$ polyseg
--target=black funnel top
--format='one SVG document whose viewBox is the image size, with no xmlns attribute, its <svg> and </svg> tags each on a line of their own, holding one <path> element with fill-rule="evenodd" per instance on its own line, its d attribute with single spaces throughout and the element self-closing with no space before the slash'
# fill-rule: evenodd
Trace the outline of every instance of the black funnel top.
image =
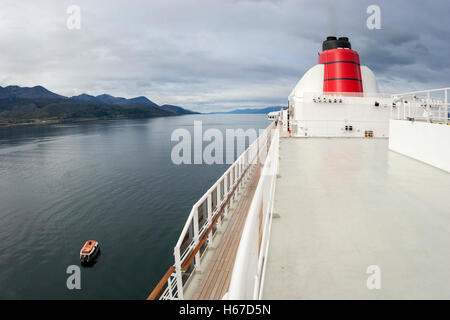
<svg viewBox="0 0 450 320">
<path fill-rule="evenodd" d="M 346 48 L 351 49 L 351 45 L 349 41 L 348 37 L 339 37 L 339 39 L 336 37 L 332 36 L 328 36 L 326 40 L 325 41 L 324 40 L 322 45 L 323 51 L 332 49 L 341 48 Z"/>
</svg>

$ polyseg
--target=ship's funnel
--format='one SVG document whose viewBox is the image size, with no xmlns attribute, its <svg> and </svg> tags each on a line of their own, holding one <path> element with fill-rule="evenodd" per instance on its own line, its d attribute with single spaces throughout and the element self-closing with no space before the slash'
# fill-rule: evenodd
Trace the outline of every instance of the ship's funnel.
<svg viewBox="0 0 450 320">
<path fill-rule="evenodd" d="M 342 37 L 338 38 L 330 35 L 322 44 L 323 51 L 319 57 L 319 64 L 324 64 L 324 78 L 323 89 L 324 93 L 343 92 L 363 92 L 363 87 L 360 66 L 359 56 L 357 52 L 351 49 L 351 45 L 347 37 Z"/>
</svg>

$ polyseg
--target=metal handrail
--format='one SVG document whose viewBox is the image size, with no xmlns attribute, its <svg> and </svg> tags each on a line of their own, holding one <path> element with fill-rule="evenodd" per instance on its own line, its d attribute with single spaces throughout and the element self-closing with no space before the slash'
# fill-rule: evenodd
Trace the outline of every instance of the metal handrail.
<svg viewBox="0 0 450 320">
<path fill-rule="evenodd" d="M 260 180 L 254 193 L 240 241 L 240 245 L 237 252 L 229 288 L 227 295 L 227 299 L 260 299 L 262 294 L 270 237 L 270 233 L 275 196 L 275 190 L 279 158 L 279 130 L 274 130 L 274 133 L 268 154 L 262 171 Z"/>
<path fill-rule="evenodd" d="M 203 234 L 201 239 L 184 263 L 181 267 L 184 270 L 186 270 L 192 262 L 198 252 L 207 238 L 209 234 L 212 230 L 215 224 L 223 211 L 228 204 L 245 175 L 245 171 L 244 174 L 240 177 L 239 181 L 235 186 L 232 191 L 228 196 L 226 200 L 222 205 L 219 211 L 215 217 L 211 224 L 208 228 Z M 148 297 L 147 300 L 154 300 L 159 297 L 162 290 L 164 286 L 167 282 L 172 274 L 175 270 L 175 265 L 171 266 L 163 277 Z M 247 170 L 251 167 L 247 167 L 246 172 Z"/>
<path fill-rule="evenodd" d="M 268 134 L 274 126 L 272 122 L 266 129 L 238 158 L 193 206 L 174 249 L 175 264 L 170 267 L 168 271 L 160 281 L 148 297 L 148 299 L 155 299 L 159 297 L 162 299 L 183 299 L 183 291 L 182 272 L 186 270 L 195 259 L 196 268 L 200 270 L 200 259 L 199 252 L 201 248 L 205 243 L 210 244 L 206 240 L 210 237 L 214 226 L 218 223 L 220 218 L 226 209 L 231 200 L 235 195 L 245 177 L 248 173 L 250 168 L 258 161 L 259 154 L 258 147 L 263 140 L 266 145 L 269 138 L 272 138 Z M 198 226 L 198 208 L 207 200 L 208 219 L 199 230 Z M 180 252 L 181 246 L 189 230 L 192 226 L 193 222 L 194 234 L 193 239 L 186 248 L 184 252 Z M 176 277 L 176 292 L 174 297 L 173 291 L 174 287 L 168 286 L 161 295 L 161 293 L 166 283 L 170 281 L 171 277 Z M 216 189 L 217 202 L 214 211 L 211 210 L 211 198 Z M 219 187 L 224 182 L 224 189 L 223 196 L 220 196 Z M 231 174 L 234 170 L 238 171 L 235 177 Z M 249 159 L 253 152 L 256 152 L 255 156 Z M 228 177 L 230 177 L 233 181 L 228 181 Z"/>
<path fill-rule="evenodd" d="M 234 195 L 234 193 L 239 186 L 245 176 L 245 172 L 244 172 L 230 194 L 228 196 L 226 200 L 217 213 L 214 218 L 212 222 L 205 232 L 203 234 L 201 239 L 195 248 L 191 253 L 184 263 L 181 268 L 185 270 L 186 270 L 201 247 L 205 241 L 224 209 Z M 249 170 L 250 167 L 246 167 L 245 171 Z"/>
<path fill-rule="evenodd" d="M 415 120 L 433 122 L 438 122 L 448 124 L 449 122 L 449 113 L 448 92 L 450 88 L 443 88 L 439 89 L 433 89 L 397 94 L 392 95 L 393 103 L 391 110 L 391 118 L 399 120 Z M 438 94 L 439 92 L 442 96 L 438 98 L 431 96 Z"/>
<path fill-rule="evenodd" d="M 441 91 L 450 90 L 450 87 L 445 87 L 447 88 L 428 89 L 428 90 L 415 91 L 403 93 L 394 94 L 391 96 L 397 96 L 406 95 L 417 94 L 426 93 L 431 92 L 429 93 Z"/>
<path fill-rule="evenodd" d="M 175 270 L 175 266 L 171 266 L 166 273 L 159 282 L 155 288 L 150 294 L 147 298 L 147 300 L 154 300 L 159 297 L 160 294 L 164 286 L 174 271 Z"/>
</svg>

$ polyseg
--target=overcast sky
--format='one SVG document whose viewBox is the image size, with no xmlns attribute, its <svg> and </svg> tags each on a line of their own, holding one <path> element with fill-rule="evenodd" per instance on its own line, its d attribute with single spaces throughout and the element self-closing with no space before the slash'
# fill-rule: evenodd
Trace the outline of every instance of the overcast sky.
<svg viewBox="0 0 450 320">
<path fill-rule="evenodd" d="M 143 95 L 159 104 L 175 104 L 198 111 L 216 111 L 247 107 L 260 107 L 286 104 L 287 96 L 306 70 L 316 64 L 322 41 L 328 35 L 349 36 L 353 49 L 359 51 L 361 63 L 370 67 L 375 73 L 382 91 L 389 93 L 450 86 L 450 76 L 448 58 L 450 51 L 450 28 L 448 22 L 450 4 L 449 0 L 417 1 L 344 1 L 283 1 L 249 1 L 227 0 L 218 1 L 164 0 L 71 0 L 40 1 L 32 0 L 0 0 L 0 85 L 43 86 L 54 92 L 68 96 L 84 93 L 95 95 L 107 93 L 117 96 L 130 97 Z M 367 7 L 373 3 L 381 8 L 381 30 L 369 30 L 366 25 Z M 81 29 L 69 30 L 66 25 L 68 5 L 77 4 L 81 9 Z"/>
</svg>

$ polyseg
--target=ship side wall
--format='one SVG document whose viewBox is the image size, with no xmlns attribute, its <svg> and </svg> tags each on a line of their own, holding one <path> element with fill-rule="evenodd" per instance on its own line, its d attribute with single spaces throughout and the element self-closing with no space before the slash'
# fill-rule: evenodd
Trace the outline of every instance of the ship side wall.
<svg viewBox="0 0 450 320">
<path fill-rule="evenodd" d="M 449 146 L 450 136 L 450 125 L 415 121 L 397 120 L 390 120 L 390 128 L 389 149 L 426 163 L 446 171 L 450 173 L 450 150 Z"/>
</svg>

